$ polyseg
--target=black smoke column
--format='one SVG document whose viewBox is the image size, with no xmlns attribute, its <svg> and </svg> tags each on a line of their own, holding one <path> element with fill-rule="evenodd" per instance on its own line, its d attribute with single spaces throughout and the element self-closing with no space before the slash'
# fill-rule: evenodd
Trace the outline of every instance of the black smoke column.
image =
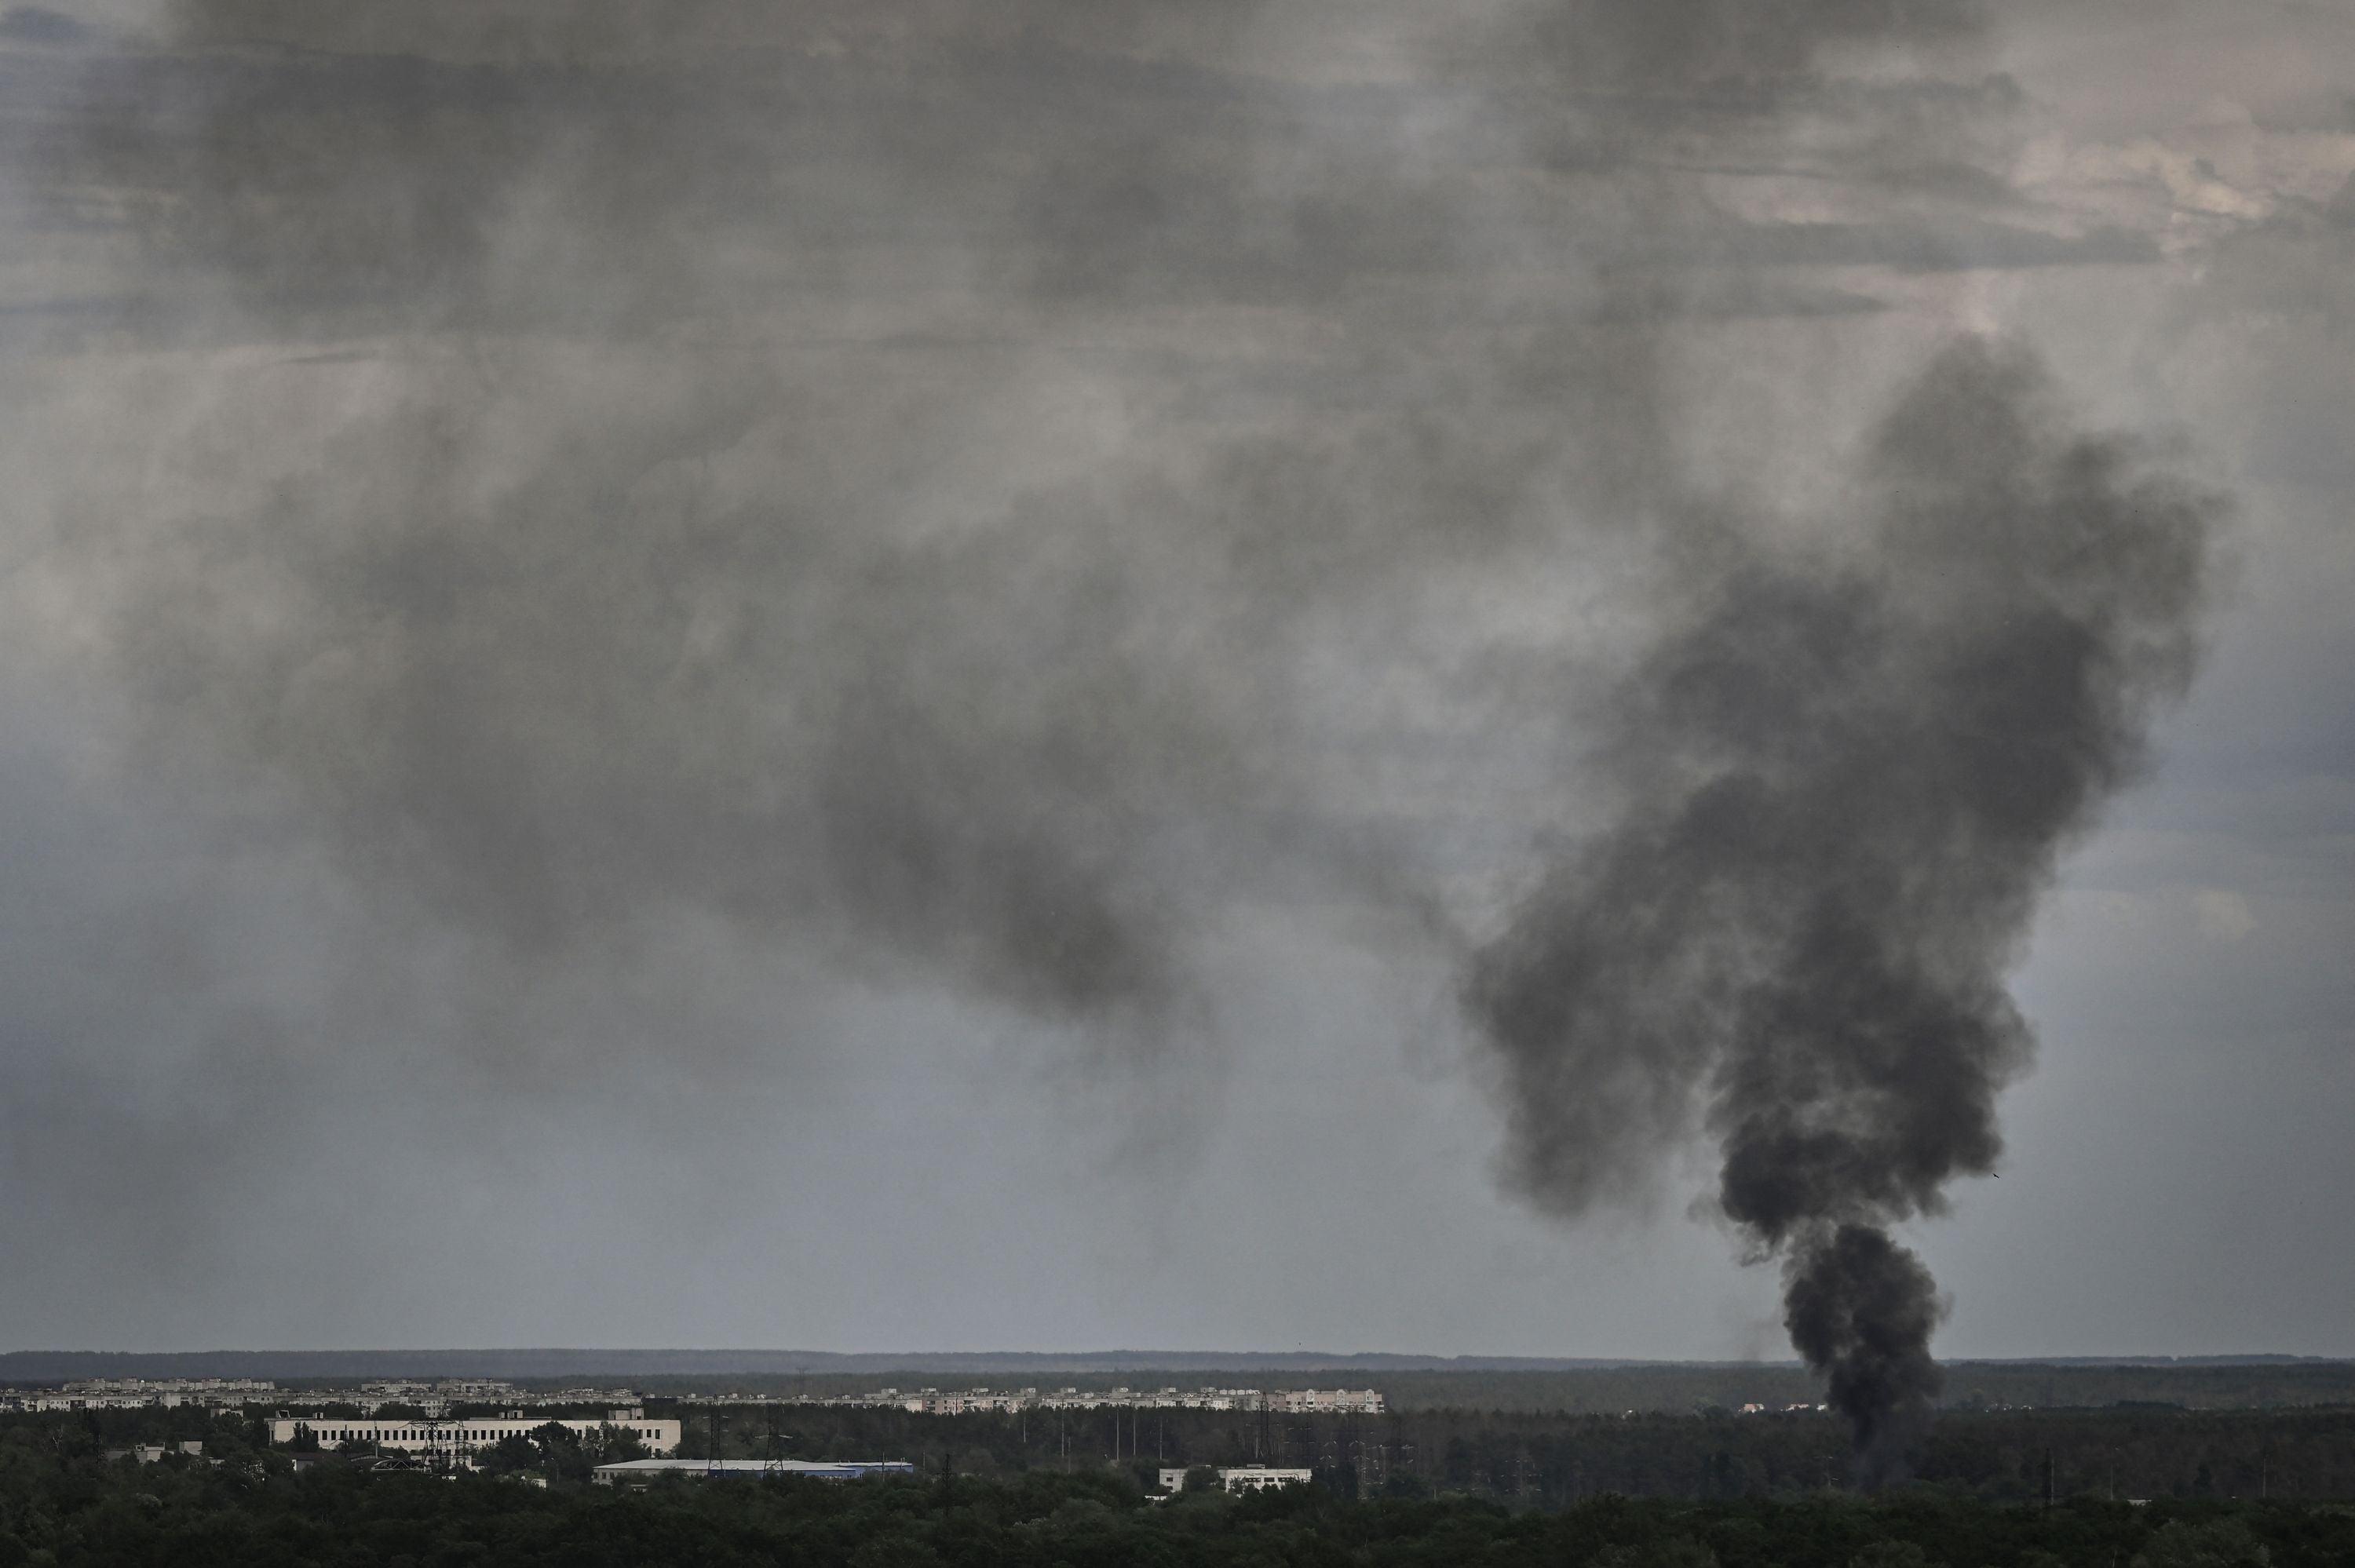
<svg viewBox="0 0 2355 1568">
<path fill-rule="evenodd" d="M 1934 1280 L 1919 1259 L 1876 1227 L 1850 1224 L 1812 1238 L 1793 1259 L 1786 1282 L 1786 1324 L 1794 1344 L 1812 1367 L 1828 1370 L 1829 1403 L 1850 1418 L 1865 1478 L 1877 1482 L 1899 1461 L 1942 1383 L 1942 1374 L 1929 1352 L 1929 1338 L 1940 1316 Z"/>
<path fill-rule="evenodd" d="M 1721 1147 L 1721 1212 L 1786 1270 L 1786 1326 L 1852 1425 L 1865 1479 L 1886 1476 L 1939 1386 L 1928 1343 L 1942 1312 L 1930 1275 L 1885 1227 L 1943 1210 L 1949 1180 L 1990 1170 L 1999 1151 L 1996 1093 L 2030 1063 L 2033 1039 L 2003 987 L 2059 853 L 2137 768 L 2153 704 L 2179 691 L 2190 673 L 2214 503 L 2117 442 L 2074 434 L 2025 355 L 1970 340 L 1944 352 L 1881 424 L 1860 475 L 1859 514 L 1832 545 L 1769 547 L 1721 518 L 1681 525 L 1665 630 L 1622 683 L 1597 764 L 1621 802 L 1610 825 L 1553 866 L 1469 973 L 1466 1006 L 1507 1066 L 1513 1174 L 1543 1207 L 1567 1215 L 1642 1189 L 1657 1156 L 1702 1128 Z"/>
</svg>

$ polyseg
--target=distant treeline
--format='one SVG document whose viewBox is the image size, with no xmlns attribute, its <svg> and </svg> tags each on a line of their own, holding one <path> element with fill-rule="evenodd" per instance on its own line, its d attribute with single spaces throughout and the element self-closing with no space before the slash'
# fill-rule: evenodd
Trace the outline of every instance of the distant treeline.
<svg viewBox="0 0 2355 1568">
<path fill-rule="evenodd" d="M 880 1387 L 1071 1386 L 1097 1391 L 1121 1386 L 1374 1387 L 1398 1410 L 1460 1409 L 1582 1414 L 1682 1413 L 1756 1404 L 1773 1408 L 1820 1401 L 1820 1383 L 1796 1362 L 1561 1362 L 1420 1360 L 1403 1357 L 1177 1357 L 1168 1352 L 1076 1356 L 850 1357 L 785 1351 L 610 1351 L 533 1350 L 484 1351 L 231 1352 L 140 1355 L 97 1352 L 18 1352 L 0 1356 L 0 1383 L 31 1384 L 95 1377 L 257 1377 L 297 1386 L 400 1378 L 496 1377 L 535 1387 L 623 1383 L 655 1396 L 704 1393 L 817 1397 L 868 1393 Z M 2355 1404 L 2355 1361 L 2253 1357 L 2141 1361 L 1969 1361 L 1948 1363 L 1944 1403 L 1950 1406 L 2104 1407 L 2147 1403 L 2212 1410 Z"/>
<path fill-rule="evenodd" d="M 1614 1360 L 1407 1356 L 1378 1353 L 1359 1354 L 1148 1351 L 844 1353 L 787 1350 L 623 1350 L 527 1348 L 497 1350 L 230 1351 L 172 1352 L 64 1351 L 0 1351 L 0 1383 L 112 1377 L 241 1377 L 280 1380 L 480 1378 L 552 1382 L 618 1378 L 809 1377 L 847 1376 L 858 1383 L 879 1375 L 975 1376 L 1028 1379 L 1075 1374 L 1148 1374 L 1265 1376 L 1281 1372 L 1366 1372 L 1400 1370 L 1497 1372 L 1572 1369 L 1636 1364 Z"/>
<path fill-rule="evenodd" d="M 2108 1364 L 2105 1363 L 1949 1362 L 1941 1403 L 1949 1407 L 2029 1406 L 2044 1409 L 2160 1404 L 2206 1410 L 2355 1404 L 2355 1361 Z M 1364 1379 L 1397 1408 L 1411 1409 L 1462 1408 L 1583 1413 L 1678 1412 L 1758 1404 L 1772 1408 L 1822 1400 L 1819 1381 L 1796 1364 L 1671 1364 L 1507 1373 L 1401 1372 Z"/>
<path fill-rule="evenodd" d="M 1373 1388 L 1401 1411 L 1455 1409 L 1583 1414 L 1676 1413 L 1758 1404 L 1775 1409 L 1822 1401 L 1821 1382 L 1796 1363 L 1652 1363 L 1564 1370 L 1453 1371 L 1349 1369 L 1355 1375 L 1307 1372 L 1272 1378 L 1266 1369 L 1142 1369 L 1117 1373 L 1072 1372 L 1019 1381 L 1098 1392 L 1122 1384 L 1135 1389 L 1213 1385 L 1298 1386 L 1306 1382 Z M 2064 1408 L 2147 1404 L 2213 1410 L 2355 1404 L 2355 1362 L 2270 1361 L 2236 1363 L 2088 1363 L 1958 1362 L 1947 1366 L 1944 1404 L 1963 1408 L 2014 1406 Z M 881 1388 L 1016 1386 L 1015 1378 L 947 1375 L 932 1369 L 904 1368 L 879 1373 L 811 1376 L 647 1376 L 634 1385 L 655 1396 L 725 1393 L 777 1397 L 831 1397 L 868 1393 Z"/>
<path fill-rule="evenodd" d="M 1796 1367 L 1796 1361 L 1722 1362 L 1612 1358 L 1429 1356 L 1381 1352 L 1106 1351 L 1073 1351 L 838 1352 L 800 1350 L 709 1349 L 492 1348 L 128 1351 L 83 1350 L 0 1351 L 0 1379 L 52 1380 L 124 1375 L 152 1377 L 463 1377 L 559 1378 L 580 1375 L 859 1375 L 904 1371 L 943 1373 L 1036 1373 L 1254 1372 L 1276 1371 L 1513 1372 L 1607 1369 L 1774 1365 Z M 2328 1358 L 2252 1354 L 2191 1357 L 2145 1356 L 2057 1357 L 1965 1364 L 2024 1366 L 2288 1367 L 2332 1364 Z"/>
</svg>

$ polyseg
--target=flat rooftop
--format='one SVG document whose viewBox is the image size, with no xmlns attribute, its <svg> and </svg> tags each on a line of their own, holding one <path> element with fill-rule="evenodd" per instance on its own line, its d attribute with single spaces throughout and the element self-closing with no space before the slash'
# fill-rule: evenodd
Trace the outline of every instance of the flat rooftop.
<svg viewBox="0 0 2355 1568">
<path fill-rule="evenodd" d="M 595 1479 L 608 1482 L 635 1478 L 652 1478 L 664 1474 L 697 1475 L 715 1473 L 731 1476 L 796 1476 L 824 1479 L 852 1479 L 869 1475 L 914 1475 L 914 1465 L 904 1461 L 847 1460 L 831 1462 L 747 1459 L 651 1458 L 597 1465 L 592 1473 Z"/>
</svg>

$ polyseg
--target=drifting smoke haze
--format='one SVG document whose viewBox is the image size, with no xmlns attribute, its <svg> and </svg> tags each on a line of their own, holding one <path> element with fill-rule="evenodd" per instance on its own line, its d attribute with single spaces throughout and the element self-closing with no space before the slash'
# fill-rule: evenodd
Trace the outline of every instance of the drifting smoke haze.
<svg viewBox="0 0 2355 1568">
<path fill-rule="evenodd" d="M 1432 980 L 1427 1033 L 1465 1035 L 1503 1109 L 1505 1184 L 1551 1217 L 1646 1203 L 1698 1142 L 1721 1157 L 1712 1213 L 1785 1272 L 1785 1327 L 1884 1474 L 1936 1390 L 1937 1288 L 1893 1232 L 1998 1160 L 1997 1096 L 2030 1066 L 2033 1032 L 2006 988 L 2062 857 L 2146 765 L 2152 719 L 2190 680 L 2221 503 L 2169 448 L 2104 429 L 1978 293 L 1980 277 L 2156 266 L 2160 240 L 2108 210 L 2065 216 L 2014 187 L 2032 105 L 1998 64 L 2012 13 L 1960 0 L 1482 0 L 1456 6 L 1180 0 L 176 3 L 152 10 L 6 12 L 12 283 L 40 296 L 5 318 L 18 472 L 8 590 L 26 731 L 134 802 L 135 832 L 62 828 L 19 854 L 26 903 L 73 913 L 25 942 L 5 1133 L 17 1172 L 57 1182 L 53 1243 L 101 1206 L 261 1127 L 291 1135 L 377 1079 L 443 1077 L 473 1128 L 566 1080 L 614 1086 L 819 1081 L 862 1008 L 907 1006 L 946 1056 L 959 1032 L 1034 1039 L 1169 1171 L 1216 1109 L 1219 1066 L 1254 1049 L 1237 996 L 1310 939 Z M 63 823 L 81 786 L 42 777 L 23 811 Z M 186 1194 L 137 1243 L 218 1223 Z M 138 973 L 133 1002 L 89 975 Z"/>
<path fill-rule="evenodd" d="M 1957 31 L 1961 12 L 1804 6 L 1762 35 L 1742 6 L 1502 8 L 1411 43 L 1446 85 L 1316 89 L 1245 69 L 1257 7 L 632 5 L 316 7 L 186 3 L 164 13 L 165 51 L 96 61 L 66 122 L 45 130 L 55 200 L 121 214 L 139 293 L 117 318 L 160 344 L 335 345 L 309 368 L 186 387 L 176 438 L 200 476 L 155 513 L 89 503 L 65 522 L 58 566 L 98 659 L 145 714 L 148 746 L 253 765 L 293 794 L 371 887 L 470 929 L 505 996 L 514 975 L 676 913 L 809 944 L 833 963 L 901 966 L 1145 1051 L 1188 1003 L 1187 944 L 1236 898 L 1285 879 L 1415 900 L 1417 845 L 1357 821 L 1337 759 L 1476 708 L 1492 736 L 1525 731 L 1487 694 L 1465 599 L 1546 569 L 1520 611 L 1575 626 L 1565 531 L 1627 529 L 1676 497 L 1675 414 L 1654 384 L 1661 332 L 1685 302 L 1644 262 L 1706 209 L 1645 167 L 1684 140 L 1762 143 L 1819 43 Z M 1805 312 L 1763 281 L 1712 308 Z M 1410 641 L 1371 671 L 1358 642 L 1402 624 Z"/>
</svg>

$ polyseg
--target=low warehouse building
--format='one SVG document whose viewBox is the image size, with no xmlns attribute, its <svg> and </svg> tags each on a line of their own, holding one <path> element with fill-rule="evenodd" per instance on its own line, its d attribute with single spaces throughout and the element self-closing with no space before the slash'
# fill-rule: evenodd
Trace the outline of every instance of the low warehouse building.
<svg viewBox="0 0 2355 1568">
<path fill-rule="evenodd" d="M 1315 1478 L 1310 1468 L 1279 1468 L 1252 1464 L 1248 1467 L 1222 1468 L 1219 1471 L 1220 1480 L 1228 1492 L 1246 1491 L 1293 1485 L 1310 1485 Z"/>
<path fill-rule="evenodd" d="M 1220 1487 L 1230 1492 L 1248 1491 L 1295 1484 L 1308 1485 L 1314 1480 L 1313 1470 L 1306 1468 L 1277 1468 L 1257 1464 L 1245 1467 L 1218 1468 L 1216 1472 Z M 1174 1493 L 1183 1490 L 1188 1469 L 1181 1467 L 1164 1467 L 1158 1471 L 1159 1483 L 1164 1490 Z"/>
<path fill-rule="evenodd" d="M 780 1460 L 659 1458 L 617 1462 L 593 1467 L 592 1481 L 602 1486 L 646 1485 L 665 1476 L 749 1478 L 789 1477 L 834 1481 L 856 1480 L 871 1476 L 914 1476 L 914 1465 L 901 1461 L 845 1461 L 825 1462 Z"/>
</svg>

